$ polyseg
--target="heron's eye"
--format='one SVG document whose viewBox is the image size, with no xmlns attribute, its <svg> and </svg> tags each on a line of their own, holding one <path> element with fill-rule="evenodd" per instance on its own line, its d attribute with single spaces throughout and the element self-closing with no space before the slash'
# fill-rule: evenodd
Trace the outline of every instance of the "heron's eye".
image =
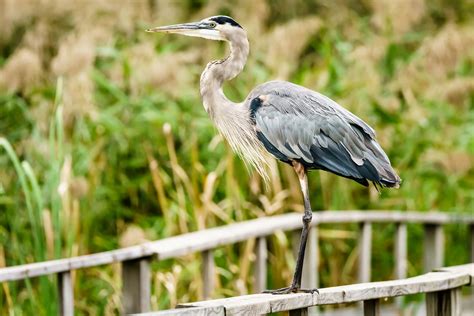
<svg viewBox="0 0 474 316">
<path fill-rule="evenodd" d="M 218 25 L 214 22 L 210 22 L 209 25 L 209 27 L 214 28 Z"/>
</svg>

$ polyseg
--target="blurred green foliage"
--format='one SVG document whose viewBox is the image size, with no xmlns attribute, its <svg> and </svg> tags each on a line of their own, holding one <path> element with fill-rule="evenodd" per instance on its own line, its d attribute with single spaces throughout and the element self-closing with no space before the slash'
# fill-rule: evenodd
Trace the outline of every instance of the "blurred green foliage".
<svg viewBox="0 0 474 316">
<path fill-rule="evenodd" d="M 219 136 L 202 107 L 198 90 L 199 76 L 206 63 L 225 54 L 224 44 L 195 39 L 153 35 L 142 31 L 149 26 L 195 20 L 218 14 L 230 14 L 248 30 L 252 53 L 244 72 L 223 89 L 232 100 L 242 100 L 256 84 L 276 78 L 293 81 L 332 97 L 376 128 L 379 140 L 404 181 L 400 190 L 384 190 L 380 193 L 326 173 L 315 172 L 311 177 L 313 210 L 338 209 L 437 210 L 471 214 L 474 207 L 474 44 L 472 4 L 467 1 L 380 0 L 346 1 L 190 1 L 43 1 L 40 6 L 31 1 L 6 1 L 2 3 L 0 51 L 0 264 L 12 265 L 103 251 L 200 229 L 262 216 L 302 210 L 299 187 L 291 169 L 282 165 L 272 165 L 271 181 L 267 189 L 256 174 L 250 173 Z M 152 307 L 156 309 L 201 298 L 199 255 L 154 263 Z M 115 314 L 121 309 L 119 265 L 77 271 L 74 275 L 77 314 Z M 336 225 L 322 228 L 321 286 L 356 282 L 356 226 Z M 57 309 L 54 277 L 2 284 L 0 291 L 0 313 L 52 315 Z M 252 241 L 216 250 L 215 256 L 219 275 L 215 297 L 252 292 Z M 289 282 L 294 264 L 289 235 L 278 234 L 270 239 L 270 287 L 279 287 Z M 380 280 L 392 278 L 393 225 L 377 225 L 374 237 L 373 279 Z M 447 265 L 468 262 L 465 226 L 447 227 Z M 422 227 L 409 226 L 409 275 L 422 273 Z"/>
</svg>

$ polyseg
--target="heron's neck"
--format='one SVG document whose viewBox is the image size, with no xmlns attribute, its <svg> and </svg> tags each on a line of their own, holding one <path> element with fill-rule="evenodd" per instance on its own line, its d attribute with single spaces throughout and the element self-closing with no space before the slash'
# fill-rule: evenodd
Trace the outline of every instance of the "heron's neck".
<svg viewBox="0 0 474 316">
<path fill-rule="evenodd" d="M 227 58 L 209 63 L 201 76 L 200 88 L 204 106 L 210 117 L 222 135 L 226 138 L 232 149 L 238 153 L 248 164 L 252 166 L 261 174 L 264 179 L 268 179 L 265 172 L 265 167 L 267 164 L 263 150 L 256 136 L 250 119 L 249 110 L 244 103 L 235 103 L 227 99 L 222 90 L 222 86 L 225 81 L 232 79 L 241 72 L 246 62 L 249 51 L 249 44 L 245 33 L 242 29 L 242 32 L 234 33 L 230 41 L 230 54 Z"/>
<path fill-rule="evenodd" d="M 233 110 L 227 108 L 235 105 L 232 101 L 228 100 L 222 91 L 222 87 L 225 81 L 235 78 L 242 70 L 246 62 L 249 51 L 249 44 L 246 36 L 244 32 L 240 34 L 234 34 L 233 38 L 229 41 L 230 45 L 230 55 L 224 59 L 210 62 L 202 73 L 200 83 L 200 90 L 204 106 L 206 110 L 212 119 L 218 118 L 222 111 L 228 112 Z"/>
</svg>

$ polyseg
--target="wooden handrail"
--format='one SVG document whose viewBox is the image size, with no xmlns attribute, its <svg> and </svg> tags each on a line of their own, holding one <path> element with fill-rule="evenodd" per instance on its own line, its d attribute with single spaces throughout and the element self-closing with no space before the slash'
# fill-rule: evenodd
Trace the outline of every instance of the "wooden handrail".
<svg viewBox="0 0 474 316">
<path fill-rule="evenodd" d="M 248 240 L 253 238 L 257 238 L 255 278 L 254 290 L 258 291 L 266 287 L 266 262 L 267 258 L 266 237 L 280 231 L 297 231 L 302 227 L 301 214 L 294 213 L 256 219 L 181 235 L 130 247 L 94 254 L 9 267 L 0 269 L 0 282 L 19 280 L 34 277 L 57 274 L 61 315 L 71 315 L 74 310 L 73 286 L 70 272 L 76 269 L 92 267 L 117 262 L 122 262 L 122 290 L 124 311 L 128 313 L 135 312 L 145 312 L 150 309 L 151 277 L 150 263 L 153 259 L 160 260 L 201 252 L 203 260 L 202 275 L 205 286 L 204 297 L 211 297 L 215 279 L 213 250 L 218 247 Z M 337 223 L 360 223 L 359 254 L 359 281 L 364 282 L 370 281 L 371 242 L 372 223 L 393 223 L 397 224 L 395 249 L 396 259 L 395 273 L 398 278 L 405 277 L 407 264 L 406 242 L 407 236 L 406 223 L 422 223 L 425 231 L 425 271 L 442 266 L 444 259 L 444 233 L 442 225 L 452 223 L 462 223 L 469 226 L 469 237 L 472 251 L 471 255 L 474 259 L 474 216 L 433 212 L 369 211 L 318 211 L 314 215 L 308 243 L 305 268 L 303 272 L 303 285 L 310 288 L 318 287 L 318 226 L 322 224 Z M 367 300 L 364 304 L 365 308 L 374 310 L 378 308 L 380 302 Z M 435 303 L 450 296 L 443 295 L 430 298 Z"/>
<path fill-rule="evenodd" d="M 363 301 L 368 303 L 364 304 L 365 308 L 378 308 L 378 300 L 382 298 L 396 297 L 420 293 L 432 293 L 427 300 L 428 304 L 437 304 L 433 300 L 437 294 L 447 291 L 457 292 L 460 287 L 467 285 L 473 285 L 474 275 L 474 263 L 445 268 L 422 275 L 405 279 L 388 281 L 364 283 L 319 289 L 319 293 L 303 293 L 282 295 L 260 294 L 249 295 L 213 300 L 178 305 L 178 309 L 157 312 L 134 314 L 144 316 L 160 316 L 209 315 L 252 315 L 293 310 L 300 310 L 304 315 L 303 310 L 309 307 L 333 304 L 349 303 Z M 451 308 L 459 308 L 455 306 Z"/>
<path fill-rule="evenodd" d="M 301 228 L 301 214 L 293 213 L 261 218 L 190 233 L 120 249 L 93 254 L 8 267 L 0 269 L 0 282 L 19 280 L 85 268 L 155 256 L 159 260 L 178 257 L 202 251 L 213 249 L 220 246 L 232 244 L 254 238 L 262 237 L 271 235 L 277 231 L 289 231 Z M 474 225 L 474 216 L 433 212 L 369 211 L 321 211 L 314 214 L 312 225 L 335 223 L 388 223 L 392 222 L 397 223 L 445 224 L 460 222 L 470 225 Z"/>
</svg>

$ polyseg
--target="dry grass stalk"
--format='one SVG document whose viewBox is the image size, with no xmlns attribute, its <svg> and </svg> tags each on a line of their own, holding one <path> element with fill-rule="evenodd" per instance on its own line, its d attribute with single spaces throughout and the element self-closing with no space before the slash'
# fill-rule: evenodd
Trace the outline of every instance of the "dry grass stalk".
<svg viewBox="0 0 474 316">
<path fill-rule="evenodd" d="M 0 71 L 0 88 L 6 89 L 10 92 L 26 91 L 39 84 L 42 77 L 43 68 L 40 57 L 30 49 L 25 48 L 21 48 L 14 53 L 7 61 L 3 68 Z"/>
<path fill-rule="evenodd" d="M 11 314 L 14 306 L 10 291 L 9 285 L 7 281 L 2 283 L 3 292 L 4 292 L 7 304 L 7 308 Z M 0 268 L 2 268 L 6 267 L 6 264 L 4 247 L 0 245 Z"/>
<path fill-rule="evenodd" d="M 460 106 L 458 107 L 465 105 L 464 109 L 467 110 L 468 108 L 467 101 L 474 92 L 474 79 L 470 77 L 463 77 L 461 78 L 454 78 L 441 83 L 440 84 L 431 86 L 428 90 L 426 94 L 430 99 L 436 100 L 443 100 L 455 105 Z"/>
<path fill-rule="evenodd" d="M 411 30 L 425 15 L 426 9 L 425 0 L 371 0 L 370 3 L 373 11 L 372 22 L 377 28 L 387 33 L 390 33 L 399 36 Z"/>
<path fill-rule="evenodd" d="M 233 16 L 244 25 L 248 35 L 251 43 L 257 43 L 259 39 L 264 36 L 265 28 L 265 24 L 268 19 L 270 12 L 270 10 L 268 2 L 264 0 L 238 0 L 235 5 L 233 12 Z M 249 14 L 250 11 L 253 14 Z"/>
<path fill-rule="evenodd" d="M 119 238 L 119 245 L 123 248 L 141 244 L 146 242 L 149 241 L 146 236 L 145 232 L 141 227 L 131 224 L 133 225 L 128 225 L 125 230 L 121 235 Z"/>
<path fill-rule="evenodd" d="M 297 65 L 297 61 L 302 51 L 308 43 L 308 40 L 319 30 L 322 25 L 321 20 L 317 17 L 311 16 L 303 18 L 291 20 L 284 24 L 275 27 L 266 37 L 259 49 L 266 50 L 265 54 L 266 58 L 265 62 L 267 67 L 271 70 L 278 79 L 286 80 L 294 69 L 294 65 Z"/>
<path fill-rule="evenodd" d="M 50 210 L 46 209 L 42 212 L 43 225 L 45 233 L 46 242 L 47 254 L 47 258 L 50 259 L 54 259 L 54 230 L 52 222 L 51 214 Z"/>
<path fill-rule="evenodd" d="M 451 24 L 447 24 L 434 38 L 425 40 L 419 50 L 419 53 L 421 58 L 419 61 L 421 70 L 426 71 L 428 76 L 434 76 L 438 78 L 444 77 L 452 71 L 463 57 L 474 58 L 474 32 L 472 32 L 472 25 L 463 27 L 461 27 Z"/>
<path fill-rule="evenodd" d="M 243 295 L 248 294 L 248 289 L 246 281 L 250 279 L 249 277 L 250 273 L 251 262 L 254 261 L 254 257 L 255 239 L 251 239 L 243 243 L 243 251 L 240 257 L 238 277 L 236 281 L 236 288 L 239 295 Z"/>
<path fill-rule="evenodd" d="M 185 89 L 193 84 L 195 78 L 189 75 L 190 65 L 196 63 L 200 55 L 198 49 L 192 49 L 187 51 L 157 55 L 153 43 L 150 41 L 132 47 L 126 54 L 128 60 L 129 60 L 132 71 L 130 79 L 130 88 L 133 95 L 139 95 L 147 91 L 151 88 L 157 88 L 176 97 L 180 96 Z"/>
<path fill-rule="evenodd" d="M 402 89 L 410 89 L 417 92 L 417 94 L 422 95 L 432 87 L 439 87 L 440 83 L 445 83 L 453 73 L 456 67 L 463 59 L 474 60 L 474 34 L 471 30 L 472 26 L 459 27 L 459 26 L 448 24 L 433 37 L 425 39 L 416 54 L 418 57 L 405 67 L 399 70 L 393 85 Z"/>
<path fill-rule="evenodd" d="M 187 216 L 186 199 L 183 184 L 178 174 L 178 169 L 182 169 L 179 165 L 175 148 L 173 136 L 171 132 L 171 125 L 167 123 L 163 125 L 163 131 L 166 141 L 169 157 L 169 159 L 173 176 L 173 181 L 176 189 L 178 205 L 178 220 L 180 229 L 179 233 L 185 233 L 189 231 L 187 223 Z"/>
<path fill-rule="evenodd" d="M 422 158 L 423 160 L 437 168 L 442 168 L 446 173 L 456 175 L 462 175 L 467 173 L 471 171 L 474 167 L 474 155 L 464 152 L 457 151 L 448 153 L 446 151 L 431 149 L 426 151 Z"/>
</svg>

